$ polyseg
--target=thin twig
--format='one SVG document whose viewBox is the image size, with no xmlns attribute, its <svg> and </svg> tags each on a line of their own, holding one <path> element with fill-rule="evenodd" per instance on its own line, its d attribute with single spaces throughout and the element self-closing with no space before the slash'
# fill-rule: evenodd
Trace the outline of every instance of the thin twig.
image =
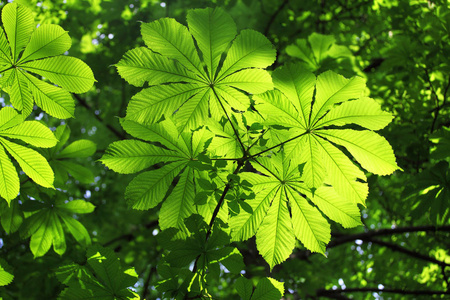
<svg viewBox="0 0 450 300">
<path fill-rule="evenodd" d="M 221 100 L 214 88 L 213 86 L 212 89 L 216 98 L 221 106 L 221 107 L 229 122 L 239 143 L 241 147 L 244 154 L 247 152 L 239 136 L 239 134 L 237 130 L 234 126 Z"/>
<path fill-rule="evenodd" d="M 217 204 L 213 213 L 209 224 L 209 228 L 206 234 L 205 243 L 207 242 L 211 234 L 213 225 L 216 218 L 219 212 L 226 195 L 231 187 L 232 181 L 231 177 L 225 186 L 224 190 Z M 242 161 L 238 161 L 238 165 L 232 175 L 236 175 L 240 170 L 244 164 L 244 162 Z M 198 255 L 194 263 L 193 272 L 194 274 L 197 270 L 197 267 L 198 261 L 201 255 Z"/>
<path fill-rule="evenodd" d="M 265 28 L 264 33 L 265 36 L 268 36 L 269 31 L 271 26 L 280 12 L 282 11 L 284 7 L 288 4 L 289 0 L 284 0 L 283 2 L 278 8 L 271 16 Z"/>
<path fill-rule="evenodd" d="M 80 96 L 76 94 L 72 94 L 79 103 L 94 115 L 94 116 L 100 123 L 105 125 L 114 135 L 120 139 L 125 139 L 125 135 L 119 131 L 109 124 L 105 124 L 104 120 L 92 110 L 92 107 L 83 99 Z"/>
<path fill-rule="evenodd" d="M 262 151 L 260 152 L 249 156 L 248 159 L 251 159 L 262 154 L 274 149 L 283 145 L 298 138 L 299 138 L 307 133 L 306 130 L 305 132 L 292 138 L 278 144 Z"/>
</svg>

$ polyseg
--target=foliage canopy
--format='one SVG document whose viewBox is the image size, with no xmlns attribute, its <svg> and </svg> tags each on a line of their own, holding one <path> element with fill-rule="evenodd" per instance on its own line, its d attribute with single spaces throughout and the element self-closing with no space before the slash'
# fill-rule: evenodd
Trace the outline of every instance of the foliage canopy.
<svg viewBox="0 0 450 300">
<path fill-rule="evenodd" d="M 166 16 L 148 13 L 157 3 L 143 1 L 122 7 L 101 0 L 88 8 L 74 2 L 54 5 L 50 2 L 16 1 L 3 6 L 0 36 L 0 87 L 8 105 L 0 108 L 0 198 L 0 219 L 4 234 L 0 235 L 0 298 L 119 299 L 161 298 L 174 299 L 217 298 L 266 299 L 322 297 L 339 297 L 346 293 L 368 292 L 446 296 L 448 262 L 444 234 L 449 231 L 448 140 L 446 102 L 450 81 L 445 85 L 447 65 L 440 54 L 448 38 L 448 7 L 440 4 L 394 3 L 390 6 L 379 1 L 361 2 L 360 9 L 340 4 L 330 5 L 328 13 L 290 1 L 222 1 L 216 8 L 188 8 L 163 2 Z M 422 37 L 435 48 L 415 60 L 427 87 L 418 87 L 401 56 L 411 51 L 407 28 L 385 20 L 388 40 L 393 35 L 388 26 L 399 26 L 401 33 L 390 45 L 380 49 L 363 36 L 374 33 L 377 21 L 368 20 L 360 33 L 354 27 L 353 13 L 367 16 L 370 6 L 375 20 L 384 12 L 397 19 L 397 10 L 420 11 L 424 18 L 417 27 L 447 33 L 447 39 L 431 34 Z M 385 288 L 382 273 L 371 279 L 379 287 L 371 288 L 363 273 L 375 268 L 372 244 L 427 262 L 416 277 L 401 275 L 418 284 L 428 283 L 430 290 L 405 290 L 399 285 Z M 368 251 L 370 266 L 356 273 L 336 266 L 333 247 L 355 240 L 359 257 Z M 242 21 L 243 7 L 265 10 L 274 6 L 264 29 Z M 412 116 L 431 121 L 422 143 L 411 137 L 403 122 Z M 48 289 L 22 290 L 24 282 L 44 269 L 50 273 Z M 315 274 L 316 269 L 306 266 L 302 260 L 313 262 L 334 271 L 320 279 L 322 285 L 308 286 L 304 274 Z M 57 15 L 62 7 L 81 14 L 76 21 L 90 22 L 94 35 Z M 433 237 L 442 239 L 428 246 L 426 255 L 404 247 L 405 243 Z M 126 31 L 115 20 L 128 21 L 139 15 L 142 21 L 133 27 L 140 35 L 119 36 Z M 406 232 L 400 244 L 390 243 L 375 236 L 394 236 Z M 338 282 L 342 289 L 331 288 L 333 272 L 343 272 Z M 346 289 L 343 279 L 361 283 L 361 288 Z M 335 21 L 340 12 L 348 12 L 350 23 Z M 59 23 L 74 29 L 77 38 L 73 41 Z M 293 29 L 275 21 L 288 14 Z M 296 22 L 304 22 L 305 34 L 295 31 Z M 418 97 L 430 96 L 433 104 L 412 100 Z M 331 25 L 334 21 L 344 29 L 341 37 Z M 75 102 L 82 109 L 76 119 L 62 120 L 75 117 Z M 407 104 L 397 102 L 398 95 L 407 95 Z M 419 153 L 417 160 L 411 161 L 410 151 Z M 86 11 L 96 17 L 88 21 L 83 15 Z M 293 17 L 300 8 L 310 12 Z M 375 50 L 386 58 L 376 61 Z M 429 223 L 413 223 L 425 216 Z M 403 135 L 407 148 L 397 141 Z M 432 111 L 420 115 L 422 106 Z M 341 248 L 338 257 L 349 257 Z M 28 272 L 19 263 L 33 266 Z M 102 34 L 103 27 L 116 33 Z M 125 115 L 115 122 L 110 116 Z M 117 17 L 104 11 L 121 12 Z M 399 168 L 393 147 L 401 163 Z M 12 252 L 21 245 L 21 253 Z M 167 17 L 173 9 L 175 18 Z"/>
</svg>

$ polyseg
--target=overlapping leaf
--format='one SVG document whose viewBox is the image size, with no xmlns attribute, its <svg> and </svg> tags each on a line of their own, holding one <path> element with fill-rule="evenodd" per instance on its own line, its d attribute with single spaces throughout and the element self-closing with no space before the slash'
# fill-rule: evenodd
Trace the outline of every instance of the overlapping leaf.
<svg viewBox="0 0 450 300">
<path fill-rule="evenodd" d="M 96 144 L 89 140 L 83 139 L 77 140 L 64 147 L 68 140 L 71 132 L 69 127 L 66 125 L 59 125 L 55 131 L 55 136 L 58 140 L 58 142 L 53 148 L 47 149 L 44 153 L 55 173 L 55 186 L 62 186 L 67 182 L 69 174 L 75 179 L 83 183 L 90 183 L 94 181 L 94 175 L 90 169 L 75 162 L 73 160 L 77 158 L 84 158 L 92 156 L 96 150 Z"/>
<path fill-rule="evenodd" d="M 87 264 L 83 265 L 73 264 L 64 266 L 59 268 L 56 273 L 58 280 L 67 286 L 59 295 L 58 299 L 125 299 L 140 299 L 138 295 L 128 288 L 135 284 L 138 276 L 133 268 L 125 268 L 112 250 L 98 245 L 94 245 L 87 250 Z"/>
<path fill-rule="evenodd" d="M 10 158 L 10 156 L 16 160 L 23 171 L 36 183 L 44 187 L 53 187 L 54 175 L 46 159 L 36 151 L 32 149 L 11 141 L 10 139 L 20 140 L 35 147 L 48 148 L 56 146 L 57 140 L 49 128 L 37 121 L 23 121 L 23 118 L 12 107 L 5 107 L 0 110 L 0 197 L 4 198 L 8 203 L 18 195 L 19 191 L 19 178 L 16 170 Z"/>
<path fill-rule="evenodd" d="M 288 65 L 278 69 L 273 73 L 276 90 L 267 92 L 255 97 L 257 103 L 256 109 L 265 115 L 267 124 L 283 125 L 291 128 L 287 137 L 290 141 L 283 146 L 287 158 L 299 164 L 305 163 L 302 179 L 313 192 L 325 183 L 331 184 L 336 191 L 345 201 L 364 204 L 368 191 L 365 175 L 339 147 L 345 147 L 366 170 L 378 175 L 387 175 L 398 169 L 392 149 L 386 140 L 373 131 L 385 127 L 393 117 L 389 113 L 383 112 L 375 101 L 363 96 L 365 85 L 363 79 L 356 77 L 347 79 L 330 71 L 323 73 L 316 78 L 313 74 L 305 70 L 299 65 Z M 340 126 L 353 124 L 354 129 L 339 129 Z M 370 130 L 359 130 L 362 126 Z"/>
<path fill-rule="evenodd" d="M 225 112 L 231 112 L 231 107 L 244 110 L 251 104 L 246 93 L 261 93 L 272 88 L 271 76 L 263 69 L 275 61 L 275 51 L 267 38 L 254 30 L 243 30 L 236 38 L 236 26 L 231 17 L 219 8 L 213 8 L 189 10 L 187 18 L 189 29 L 172 19 L 166 18 L 142 24 L 141 30 L 144 41 L 148 48 L 142 47 L 128 51 L 116 66 L 120 75 L 132 85 L 141 86 L 147 81 L 149 86 L 134 96 L 128 106 L 126 119 L 149 125 L 160 120 L 163 114 L 167 118 L 173 116 L 179 132 L 184 132 L 202 125 L 209 114 L 219 121 Z M 226 52 L 226 56 L 221 65 L 222 57 Z M 194 38 L 198 48 L 194 45 Z"/>
<path fill-rule="evenodd" d="M 245 240 L 256 234 L 256 241 L 258 250 L 271 267 L 284 261 L 292 252 L 295 246 L 295 239 L 299 239 L 305 247 L 314 252 L 324 253 L 326 244 L 330 241 L 330 227 L 328 223 L 316 207 L 312 206 L 298 190 L 307 188 L 300 180 L 300 175 L 296 164 L 291 164 L 290 160 L 285 158 L 283 152 L 270 158 L 260 158 L 251 165 L 263 175 L 252 173 L 241 173 L 241 177 L 252 184 L 257 198 L 246 201 L 252 208 L 252 212 L 243 212 L 230 219 L 233 240 Z M 356 208 L 353 218 L 358 219 L 359 212 Z"/>
<path fill-rule="evenodd" d="M 313 72 L 317 71 L 332 70 L 337 71 L 341 74 L 354 74 L 357 69 L 354 62 L 354 58 L 352 52 L 345 46 L 337 45 L 334 37 L 330 35 L 324 35 L 316 33 L 312 33 L 307 39 L 297 39 L 294 44 L 288 45 L 286 48 L 286 53 L 290 56 L 300 59 L 303 67 Z"/>
<path fill-rule="evenodd" d="M 201 171 L 195 163 L 202 164 L 198 161 L 198 157 L 204 150 L 205 143 L 213 136 L 207 129 L 201 129 L 192 133 L 180 133 L 172 120 L 168 119 L 156 124 L 145 125 L 137 122 L 125 119 L 122 123 L 123 128 L 130 134 L 142 140 L 125 140 L 112 143 L 107 149 L 101 160 L 108 168 L 120 173 L 135 173 L 160 163 L 165 163 L 164 165 L 152 170 L 141 173 L 132 180 L 126 190 L 125 197 L 132 208 L 143 210 L 155 207 L 165 198 L 175 178 L 179 178 L 176 185 L 162 205 L 160 215 L 160 225 L 162 229 L 173 227 L 184 229 L 184 219 L 195 212 L 194 199 L 196 194 L 203 190 L 198 184 L 198 178 L 205 177 L 201 175 Z M 154 145 L 155 141 L 161 145 Z"/>
<path fill-rule="evenodd" d="M 53 244 L 54 251 L 61 256 L 66 251 L 66 244 L 64 231 L 70 232 L 77 242 L 84 246 L 91 245 L 91 240 L 88 231 L 80 222 L 73 218 L 73 214 L 84 214 L 93 212 L 95 206 L 90 203 L 83 200 L 75 200 L 68 202 L 59 199 L 55 201 L 51 199 L 46 199 L 46 201 L 33 204 L 39 209 L 30 211 L 34 213 L 26 219 L 21 230 L 24 236 L 31 236 L 30 245 L 30 249 L 35 257 L 39 257 L 45 255 Z"/>
<path fill-rule="evenodd" d="M 24 118 L 31 113 L 34 103 L 50 115 L 61 119 L 74 117 L 74 101 L 69 93 L 84 93 L 91 88 L 95 80 L 91 69 L 83 62 L 77 58 L 62 56 L 71 46 L 71 40 L 67 32 L 57 25 L 47 24 L 42 25 L 35 29 L 34 21 L 31 11 L 27 8 L 14 2 L 5 5 L 2 11 L 2 20 L 6 35 L 0 28 L 0 73 L 2 77 L 1 88 L 10 94 L 10 100 L 14 107 L 22 112 Z M 54 85 L 39 79 L 30 73 L 44 77 L 51 81 Z"/>
<path fill-rule="evenodd" d="M 9 284 L 13 281 L 14 277 L 12 269 L 7 262 L 2 259 L 0 259 L 0 286 L 4 286 Z"/>
</svg>

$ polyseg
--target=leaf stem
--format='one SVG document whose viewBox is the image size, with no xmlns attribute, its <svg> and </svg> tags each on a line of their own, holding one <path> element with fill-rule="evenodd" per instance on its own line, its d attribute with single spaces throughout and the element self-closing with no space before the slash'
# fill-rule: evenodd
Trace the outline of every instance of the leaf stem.
<svg viewBox="0 0 450 300">
<path fill-rule="evenodd" d="M 239 134 L 237 130 L 234 126 L 224 106 L 214 87 L 211 87 L 213 91 L 216 98 L 221 106 L 221 107 L 229 122 L 239 143 L 242 149 L 244 154 L 247 152 L 239 136 Z"/>
<path fill-rule="evenodd" d="M 305 131 L 305 132 L 287 140 L 280 143 L 276 145 L 262 151 L 255 154 L 251 155 L 246 158 L 251 159 L 252 159 L 255 157 L 267 152 L 283 145 L 289 142 L 301 137 L 307 133 L 307 131 Z"/>
<path fill-rule="evenodd" d="M 255 159 L 251 159 L 254 161 L 266 170 L 273 176 L 278 180 L 281 182 L 283 181 L 279 178 L 279 177 L 266 167 L 258 161 Z"/>
<path fill-rule="evenodd" d="M 256 142 L 253 142 L 247 150 L 248 152 L 254 145 L 258 144 L 256 143 L 260 141 L 259 140 L 272 128 L 269 127 L 268 129 L 263 132 L 262 133 L 255 141 Z"/>
<path fill-rule="evenodd" d="M 212 232 L 212 227 L 217 216 L 224 201 L 225 197 L 230 189 L 232 183 L 232 179 L 229 179 L 217 204 L 212 215 L 211 219 L 209 223 L 209 228 L 206 234 L 205 243 L 207 242 Z M 233 175 L 236 175 L 240 170 L 243 166 L 245 162 L 245 160 L 239 160 L 236 169 L 234 170 Z M 201 255 L 198 255 L 194 263 L 193 272 L 194 274 L 197 270 L 197 265 Z"/>
<path fill-rule="evenodd" d="M 14 66 L 12 65 L 3 70 L 0 70 L 0 73 L 2 73 L 14 68 Z"/>
</svg>

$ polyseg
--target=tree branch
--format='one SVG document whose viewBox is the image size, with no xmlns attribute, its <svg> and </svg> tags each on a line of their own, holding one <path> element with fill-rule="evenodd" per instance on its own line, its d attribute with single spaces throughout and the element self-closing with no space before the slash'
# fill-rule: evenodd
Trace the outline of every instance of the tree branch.
<svg viewBox="0 0 450 300">
<path fill-rule="evenodd" d="M 107 247 L 118 241 L 125 240 L 130 241 L 137 237 L 135 236 L 132 231 L 131 233 L 124 234 L 115 238 L 111 239 L 111 240 L 104 243 L 103 246 L 103 247 Z M 145 229 L 150 229 L 156 227 L 158 224 L 158 220 L 154 220 L 144 225 Z"/>
<path fill-rule="evenodd" d="M 240 138 L 239 134 L 237 130 L 234 126 L 222 102 L 219 97 L 214 88 L 212 88 L 213 91 L 216 98 L 219 102 L 219 103 L 227 118 L 231 126 L 238 141 L 241 147 L 244 154 L 244 156 L 247 151 Z"/>
<path fill-rule="evenodd" d="M 83 99 L 77 94 L 72 94 L 74 97 L 79 103 L 80 104 L 93 114 L 94 117 L 102 124 L 106 126 L 108 130 L 109 130 L 120 139 L 125 139 L 125 135 L 109 124 L 105 124 L 104 120 L 92 110 L 92 107 Z"/>
<path fill-rule="evenodd" d="M 434 263 L 442 267 L 450 267 L 450 265 L 443 261 L 438 260 L 434 258 L 414 251 L 407 249 L 396 244 L 390 243 L 376 239 L 368 239 L 365 241 L 371 242 L 374 244 L 378 244 L 378 245 L 386 247 L 394 251 L 400 252 L 415 258 Z"/>
<path fill-rule="evenodd" d="M 265 36 L 268 36 L 269 31 L 271 26 L 280 12 L 282 11 L 284 7 L 288 4 L 289 0 L 284 0 L 283 2 L 278 8 L 271 16 L 265 28 L 264 33 Z"/>
<path fill-rule="evenodd" d="M 154 266 L 153 265 L 150 269 L 148 274 L 145 280 L 142 293 L 141 299 L 146 299 L 152 275 L 156 272 L 156 267 Z"/>
<path fill-rule="evenodd" d="M 432 226 L 417 226 L 392 228 L 388 228 L 373 230 L 362 233 L 355 234 L 349 235 L 345 235 L 338 233 L 332 233 L 332 237 L 337 237 L 328 244 L 328 248 L 336 247 L 337 246 L 348 242 L 352 242 L 358 239 L 365 240 L 378 236 L 406 233 L 417 232 L 450 232 L 450 224 L 445 226 L 438 227 Z"/>
<path fill-rule="evenodd" d="M 416 290 L 394 289 L 384 288 L 384 289 L 368 287 L 362 288 L 351 288 L 339 289 L 333 290 L 321 289 L 317 291 L 316 296 L 333 297 L 337 294 L 346 293 L 363 292 L 392 293 L 404 295 L 450 295 L 450 291 L 446 291 L 424 290 Z"/>
<path fill-rule="evenodd" d="M 207 242 L 210 236 L 212 231 L 212 227 L 217 216 L 219 212 L 226 195 L 231 187 L 232 181 L 232 179 L 229 179 L 229 180 L 225 186 L 224 190 L 216 206 L 209 224 L 209 228 L 206 234 L 205 243 Z M 238 165 L 233 173 L 233 175 L 235 175 L 239 172 L 242 167 L 244 163 L 243 161 L 238 161 Z M 198 256 L 197 256 L 194 263 L 193 272 L 194 274 L 197 270 L 197 267 L 198 261 L 201 255 L 200 255 Z"/>
</svg>

